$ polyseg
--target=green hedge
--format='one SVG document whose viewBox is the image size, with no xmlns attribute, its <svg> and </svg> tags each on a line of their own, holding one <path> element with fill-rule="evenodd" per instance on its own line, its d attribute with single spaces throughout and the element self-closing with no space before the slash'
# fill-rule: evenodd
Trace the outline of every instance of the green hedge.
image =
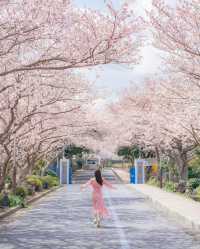
<svg viewBox="0 0 200 249">
<path fill-rule="evenodd" d="M 25 207 L 25 202 L 24 202 L 27 196 L 27 195 L 31 195 L 34 194 L 35 191 L 41 191 L 44 185 L 46 184 L 47 187 L 50 188 L 54 187 L 59 185 L 59 181 L 58 177 L 53 176 L 49 175 L 42 177 L 34 175 L 31 175 L 26 177 L 25 185 L 21 186 L 17 186 L 15 194 L 11 193 L 8 195 L 9 201 L 9 207 L 11 207 L 20 206 Z M 0 206 L 2 205 L 3 193 L 0 193 Z"/>
<path fill-rule="evenodd" d="M 193 189 L 191 190 L 195 189 L 200 186 L 200 178 L 190 178 L 187 182 L 187 188 L 189 189 Z"/>
<path fill-rule="evenodd" d="M 9 207 L 22 206 L 24 207 L 24 199 L 21 197 L 20 196 L 11 194 L 10 196 L 9 194 Z"/>
<path fill-rule="evenodd" d="M 160 184 L 156 177 L 150 177 L 150 178 L 147 183 L 150 185 L 158 187 L 160 186 Z"/>
<path fill-rule="evenodd" d="M 35 189 L 35 191 L 40 191 L 42 190 L 42 186 L 43 186 L 42 182 L 39 176 L 33 175 L 26 177 L 26 183 L 34 187 Z"/>
<path fill-rule="evenodd" d="M 24 186 L 18 186 L 16 189 L 16 195 L 21 197 L 21 198 L 25 199 L 28 194 L 28 189 Z"/>
<path fill-rule="evenodd" d="M 49 188 L 56 186 L 60 185 L 59 184 L 58 178 L 53 176 L 48 175 L 40 178 L 44 187 L 46 184 L 48 187 Z"/>
<path fill-rule="evenodd" d="M 171 182 L 172 181 L 167 181 L 166 183 L 165 181 L 164 188 L 165 190 L 171 192 L 176 192 L 177 190 L 177 183 Z"/>
<path fill-rule="evenodd" d="M 9 207 L 13 207 L 20 206 L 24 207 L 25 206 L 24 201 L 25 200 L 21 197 L 13 194 L 9 194 L 8 196 L 9 202 Z M 0 206 L 2 206 L 3 194 L 0 194 Z"/>
<path fill-rule="evenodd" d="M 196 188 L 195 191 L 195 192 L 198 198 L 199 197 L 200 199 L 200 186 Z"/>
</svg>

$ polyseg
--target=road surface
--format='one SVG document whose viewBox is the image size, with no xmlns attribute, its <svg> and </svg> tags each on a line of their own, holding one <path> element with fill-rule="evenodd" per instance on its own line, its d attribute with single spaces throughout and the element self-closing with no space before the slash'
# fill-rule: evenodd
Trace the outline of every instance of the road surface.
<svg viewBox="0 0 200 249">
<path fill-rule="evenodd" d="M 74 178 L 74 184 L 68 187 L 64 187 L 42 199 L 27 209 L 24 209 L 6 219 L 0 223 L 0 249 L 69 249 L 168 249 L 200 249 L 200 240 L 197 232 L 193 233 L 181 225 L 181 221 L 174 220 L 174 218 L 168 216 L 154 207 L 152 203 L 144 198 L 144 196 L 127 188 L 127 186 L 118 182 L 111 170 L 106 170 L 103 175 L 112 182 L 117 188 L 117 190 L 105 190 L 105 200 L 112 216 L 107 220 L 103 221 L 101 228 L 97 228 L 92 224 L 91 209 L 91 193 L 89 189 L 80 193 L 80 183 L 84 182 L 90 178 L 93 172 L 89 171 L 80 171 Z"/>
</svg>

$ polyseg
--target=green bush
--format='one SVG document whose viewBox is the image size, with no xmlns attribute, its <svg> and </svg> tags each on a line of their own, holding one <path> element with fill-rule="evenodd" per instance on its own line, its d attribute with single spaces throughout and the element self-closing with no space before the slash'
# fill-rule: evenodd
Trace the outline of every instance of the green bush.
<svg viewBox="0 0 200 249">
<path fill-rule="evenodd" d="M 160 186 L 159 180 L 158 182 L 157 178 L 153 177 L 152 177 L 151 176 L 147 183 L 150 185 L 158 187 Z"/>
<path fill-rule="evenodd" d="M 16 195 L 22 197 L 24 200 L 28 194 L 28 192 L 27 188 L 26 188 L 23 186 L 18 186 L 16 189 Z"/>
<path fill-rule="evenodd" d="M 31 185 L 27 185 L 27 195 L 32 196 L 35 192 L 35 187 Z"/>
<path fill-rule="evenodd" d="M 196 196 L 200 198 L 200 186 L 195 189 Z"/>
<path fill-rule="evenodd" d="M 51 189 L 51 187 L 59 185 L 59 182 L 57 177 L 52 177 L 54 176 L 46 175 L 48 176 L 41 177 L 41 179 L 43 186 L 47 185 L 49 189 L 50 187 Z"/>
<path fill-rule="evenodd" d="M 31 186 L 35 187 L 35 191 L 40 191 L 42 188 L 42 182 L 39 176 L 31 175 L 32 176 L 28 176 L 26 179 L 27 184 L 31 185 Z"/>
<path fill-rule="evenodd" d="M 195 189 L 200 186 L 200 178 L 190 178 L 187 183 L 187 188 L 189 189 L 193 189 L 191 190 Z"/>
<path fill-rule="evenodd" d="M 2 203 L 3 195 L 4 194 L 0 193 L 0 206 L 2 206 Z"/>
<path fill-rule="evenodd" d="M 23 206 L 24 205 L 24 201 L 22 197 L 15 195 L 11 195 L 13 194 L 9 195 L 9 206 L 12 207 L 19 206 Z"/>
<path fill-rule="evenodd" d="M 176 192 L 177 190 L 177 184 L 170 181 L 166 182 L 165 181 L 164 188 L 165 190 L 171 192 Z"/>
<path fill-rule="evenodd" d="M 18 206 L 25 207 L 24 198 L 20 197 L 22 196 L 11 194 L 8 195 L 9 203 L 9 207 L 14 207 Z M 3 194 L 0 194 L 0 207 L 2 204 Z"/>
</svg>

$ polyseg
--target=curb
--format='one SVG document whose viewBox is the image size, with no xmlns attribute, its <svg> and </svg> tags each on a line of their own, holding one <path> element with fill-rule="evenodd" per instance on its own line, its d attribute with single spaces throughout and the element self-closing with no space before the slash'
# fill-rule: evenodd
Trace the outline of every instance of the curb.
<svg viewBox="0 0 200 249">
<path fill-rule="evenodd" d="M 177 211 L 168 207 L 162 203 L 145 193 L 144 193 L 138 189 L 134 188 L 134 185 L 128 184 L 127 185 L 128 189 L 132 191 L 134 190 L 141 193 L 144 197 L 152 203 L 158 209 L 163 212 L 167 215 L 171 216 L 179 220 L 179 223 L 181 223 L 181 225 L 188 227 L 199 232 L 200 230 L 200 224 L 196 223 L 195 221 L 191 220 L 183 215 Z M 120 176 L 112 169 L 114 173 L 118 178 L 121 182 L 126 183 L 121 176 Z M 198 221 L 198 216 L 197 219 Z"/>
<path fill-rule="evenodd" d="M 28 201 L 25 203 L 30 204 L 38 200 L 52 192 L 53 192 L 61 188 L 63 186 L 58 186 L 54 188 L 48 190 L 43 193 L 41 193 L 41 195 L 36 196 L 32 198 L 30 200 L 26 200 Z"/>
<path fill-rule="evenodd" d="M 27 200 L 26 204 L 30 204 L 37 201 L 38 200 L 51 193 L 61 188 L 63 186 L 59 186 L 54 188 L 53 188 L 46 191 L 42 193 L 37 196 L 32 197 L 31 199 Z M 19 206 L 16 207 L 14 207 L 6 209 L 1 215 L 0 213 L 0 221 L 5 218 L 15 213 L 21 209 L 25 209 Z"/>
<path fill-rule="evenodd" d="M 114 169 L 112 167 L 112 171 L 116 177 L 120 180 L 121 183 L 127 184 L 131 183 L 129 181 L 125 181 L 120 175 L 116 173 Z"/>
<path fill-rule="evenodd" d="M 6 218 L 6 217 L 11 215 L 21 209 L 21 207 L 20 206 L 16 206 L 18 207 L 9 208 L 6 210 L 1 214 L 0 215 L 0 220 Z"/>
<path fill-rule="evenodd" d="M 200 224 L 198 224 L 193 221 L 192 221 L 183 215 L 181 214 L 177 211 L 173 209 L 171 209 L 165 205 L 158 201 L 154 199 L 150 196 L 137 189 L 133 188 L 135 187 L 131 185 L 126 186 L 131 190 L 134 190 L 141 193 L 141 194 L 145 196 L 145 198 L 151 202 L 155 207 L 156 208 L 162 212 L 163 212 L 167 215 L 173 217 L 178 220 L 179 223 L 187 228 L 191 228 L 193 230 L 200 231 Z"/>
<path fill-rule="evenodd" d="M 121 183 L 125 183 L 121 177 L 117 174 L 113 168 L 112 167 L 112 171 L 114 174 L 118 179 Z"/>
</svg>

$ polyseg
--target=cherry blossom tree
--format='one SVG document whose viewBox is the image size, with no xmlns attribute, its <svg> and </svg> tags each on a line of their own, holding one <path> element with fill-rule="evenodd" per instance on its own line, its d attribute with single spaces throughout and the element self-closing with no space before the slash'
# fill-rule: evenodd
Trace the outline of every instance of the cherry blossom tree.
<svg viewBox="0 0 200 249">
<path fill-rule="evenodd" d="M 114 104 L 110 109 L 113 114 L 114 119 L 111 123 L 110 128 L 110 138 L 117 147 L 124 145 L 135 145 L 155 151 L 158 159 L 163 155 L 166 155 L 175 161 L 180 178 L 184 180 L 187 179 L 187 159 L 188 153 L 192 151 L 197 145 L 197 144 L 191 132 L 191 127 L 198 127 L 198 124 L 193 121 L 197 117 L 199 108 L 199 101 L 194 106 L 195 88 L 178 81 L 155 79 L 153 80 L 147 80 L 145 84 L 141 87 L 129 89 L 126 94 L 123 95 L 119 102 Z"/>
<path fill-rule="evenodd" d="M 101 64 L 116 63 L 128 63 L 137 62 L 138 58 L 137 52 L 141 42 L 141 38 L 138 33 L 141 29 L 141 21 L 135 16 L 133 12 L 129 11 L 127 5 L 122 6 L 120 10 L 115 10 L 110 3 L 107 6 L 107 12 L 95 11 L 88 9 L 79 9 L 70 1 L 59 0 L 55 2 L 48 0 L 32 0 L 14 1 L 10 0 L 1 2 L 0 15 L 0 60 L 1 58 L 0 73 L 1 77 L 12 73 L 37 70 L 60 70 L 87 67 Z"/>
<path fill-rule="evenodd" d="M 171 7 L 166 1 L 154 0 L 152 10 L 148 12 L 149 18 L 149 26 L 153 33 L 153 43 L 156 48 L 160 50 L 163 60 L 162 69 L 162 76 L 147 79 L 141 87 L 131 87 L 126 93 L 122 94 L 120 100 L 109 106 L 101 122 L 101 127 L 105 130 L 106 137 L 102 142 L 104 148 L 109 148 L 113 151 L 118 147 L 124 145 L 137 145 L 155 150 L 158 159 L 165 155 L 175 161 L 180 179 L 187 180 L 187 171 L 188 155 L 199 143 L 200 134 L 199 113 L 200 108 L 199 89 L 199 23 L 199 0 L 185 1 L 178 1 Z"/>
<path fill-rule="evenodd" d="M 15 1 L 9 0 L 0 2 L 0 135 L 0 150 L 1 154 L 0 173 L 0 190 L 3 187 L 6 175 L 12 173 L 14 185 L 21 179 L 31 172 L 37 160 L 44 157 L 51 158 L 55 153 L 56 149 L 65 143 L 81 142 L 82 138 L 101 137 L 101 133 L 96 130 L 96 121 L 87 115 L 87 108 L 93 99 L 90 84 L 75 72 L 71 72 L 74 69 L 112 63 L 138 63 L 138 51 L 141 44 L 141 20 L 135 16 L 133 12 L 128 10 L 127 5 L 123 5 L 119 10 L 115 10 L 111 4 L 107 4 L 107 12 L 96 11 L 88 9 L 79 9 L 69 0 L 59 0 L 55 2 L 48 0 L 44 1 L 30 0 Z M 17 151 L 13 148 L 17 145 Z"/>
<path fill-rule="evenodd" d="M 18 178 L 21 179 L 33 170 L 34 165 L 38 159 L 48 156 L 65 140 L 70 140 L 75 136 L 74 133 L 82 132 L 89 124 L 85 117 L 84 105 L 88 104 L 92 99 L 90 92 L 90 84 L 85 80 L 76 74 L 61 72 L 55 74 L 45 73 L 39 77 L 31 72 L 17 76 L 17 78 L 12 75 L 8 76 L 12 86 L 8 88 L 1 93 L 1 100 L 2 106 L 0 118 L 0 133 L 1 163 L 1 187 L 3 186 L 5 177 L 9 172 L 14 170 L 13 165 L 14 156 L 13 151 L 14 142 L 17 138 L 17 158 Z"/>
<path fill-rule="evenodd" d="M 152 27 L 153 37 L 153 45 L 160 50 L 163 51 L 163 57 L 165 65 L 163 68 L 168 69 L 168 72 L 176 74 L 180 73 L 184 75 L 185 79 L 188 79 L 198 85 L 199 85 L 199 61 L 200 55 L 198 43 L 200 42 L 199 37 L 200 31 L 199 27 L 200 17 L 199 0 L 185 1 L 181 1 L 179 0 L 174 3 L 174 5 L 170 5 L 167 1 L 153 0 L 152 5 L 152 11 L 148 13 L 150 18 L 150 23 L 148 24 Z"/>
</svg>

